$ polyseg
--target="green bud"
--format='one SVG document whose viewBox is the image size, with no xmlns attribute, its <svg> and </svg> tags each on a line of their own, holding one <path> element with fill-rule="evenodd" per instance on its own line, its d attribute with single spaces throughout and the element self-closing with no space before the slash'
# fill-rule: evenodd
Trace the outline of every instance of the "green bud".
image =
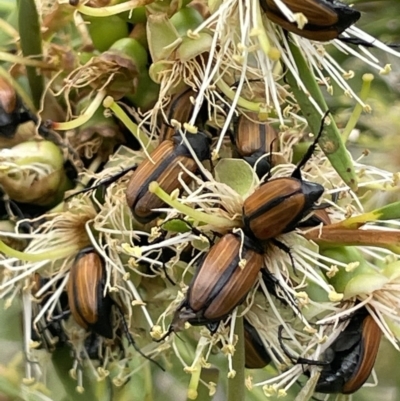
<svg viewBox="0 0 400 401">
<path fill-rule="evenodd" d="M 170 22 L 173 24 L 177 31 L 180 36 L 186 36 L 188 30 L 193 30 L 197 28 L 204 20 L 200 13 L 195 9 L 191 7 L 182 8 L 170 18 Z"/>
<path fill-rule="evenodd" d="M 89 16 L 85 16 L 84 19 L 89 22 L 88 26 L 88 30 L 92 40 L 95 48 L 101 52 L 103 52 L 110 48 L 117 40 L 127 37 L 129 33 L 127 23 L 118 16 L 116 15 L 112 15 L 106 18 L 98 18 Z"/>
<path fill-rule="evenodd" d="M 254 181 L 258 179 L 255 176 L 254 172 L 251 167 L 246 161 L 239 159 L 224 158 L 220 160 L 216 166 L 214 172 L 216 181 L 224 183 L 233 189 L 239 194 L 243 196 L 249 193 L 250 189 L 254 186 Z"/>
<path fill-rule="evenodd" d="M 49 141 L 29 141 L 18 145 L 10 149 L 5 149 L 0 152 L 0 183 L 10 198 L 18 202 L 25 203 L 30 203 L 43 206 L 53 205 L 61 200 L 64 191 L 70 187 L 69 181 L 65 173 L 63 166 L 64 162 L 62 154 L 59 148 L 53 143 Z"/>
</svg>

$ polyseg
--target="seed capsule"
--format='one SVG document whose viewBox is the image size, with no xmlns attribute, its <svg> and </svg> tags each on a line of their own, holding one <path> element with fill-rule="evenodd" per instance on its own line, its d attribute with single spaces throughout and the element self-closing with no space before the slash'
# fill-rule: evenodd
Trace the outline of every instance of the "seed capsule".
<svg viewBox="0 0 400 401">
<path fill-rule="evenodd" d="M 242 303 L 254 284 L 263 265 L 263 253 L 247 236 L 242 243 L 241 237 L 234 234 L 226 234 L 212 247 L 199 264 L 195 275 L 190 285 L 185 299 L 176 311 L 167 335 L 171 332 L 182 330 L 184 323 L 188 322 L 194 325 L 207 325 L 212 331 L 216 330 L 219 322 L 227 317 L 238 305 Z"/>
<path fill-rule="evenodd" d="M 260 0 L 260 4 L 269 19 L 286 30 L 311 40 L 320 41 L 328 41 L 338 38 L 340 34 L 356 22 L 361 16 L 360 12 L 344 4 L 337 0 L 281 0 L 294 13 L 301 13 L 306 17 L 307 21 L 302 30 L 297 23 L 288 21 L 277 5 L 274 0 Z"/>
<path fill-rule="evenodd" d="M 155 195 L 148 191 L 149 184 L 153 181 L 157 181 L 162 189 L 168 193 L 178 189 L 182 189 L 182 184 L 178 181 L 179 176 L 186 184 L 191 183 L 192 177 L 182 169 L 181 164 L 189 171 L 193 173 L 197 171 L 198 167 L 196 162 L 192 157 L 190 151 L 182 141 L 180 135 L 175 135 L 173 139 L 164 141 L 151 153 L 150 158 L 143 161 L 132 175 L 126 190 L 127 205 L 131 208 L 133 215 L 138 222 L 145 224 L 157 217 L 159 213 L 153 211 L 153 209 L 161 208 L 165 206 L 164 202 Z M 209 138 L 204 134 L 200 132 L 196 134 L 187 134 L 186 138 L 189 142 L 199 160 L 202 161 L 210 158 Z"/>
<path fill-rule="evenodd" d="M 315 391 L 323 393 L 336 393 L 351 394 L 358 390 L 365 382 L 368 378 L 373 368 L 378 351 L 382 333 L 379 327 L 373 318 L 369 315 L 367 311 L 363 308 L 356 313 L 351 319 L 349 324 L 332 344 L 325 352 L 325 357 L 329 363 L 323 367 Z"/>
</svg>

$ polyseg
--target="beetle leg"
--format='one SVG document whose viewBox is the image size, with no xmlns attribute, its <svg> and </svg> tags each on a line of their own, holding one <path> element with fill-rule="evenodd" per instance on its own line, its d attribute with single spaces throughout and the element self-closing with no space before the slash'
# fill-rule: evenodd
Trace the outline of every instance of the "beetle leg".
<svg viewBox="0 0 400 401">
<path fill-rule="evenodd" d="M 294 274 L 298 277 L 297 270 L 295 266 L 294 259 L 293 257 L 290 249 L 287 245 L 280 241 L 275 238 L 273 238 L 272 237 L 271 242 L 281 250 L 286 253 L 287 253 L 291 261 L 291 266 L 292 264 Z"/>
<path fill-rule="evenodd" d="M 301 169 L 307 162 L 311 157 L 315 150 L 318 142 L 322 134 L 324 128 L 325 120 L 328 115 L 330 112 L 329 108 L 324 114 L 321 120 L 321 123 L 319 131 L 316 136 L 312 144 L 311 144 L 301 160 L 298 164 L 296 168 L 292 173 L 292 177 L 297 179 L 302 180 L 301 173 Z"/>
<path fill-rule="evenodd" d="M 137 167 L 137 163 L 136 165 L 129 166 L 114 175 L 99 181 L 97 184 L 87 188 L 85 188 L 74 193 L 65 198 L 64 201 L 67 201 L 76 195 L 92 191 L 102 186 L 107 186 L 111 184 L 119 179 Z"/>
<path fill-rule="evenodd" d="M 143 353 L 134 340 L 130 332 L 125 318 L 120 306 L 115 302 L 113 302 L 120 314 L 121 319 L 123 327 L 124 330 L 128 340 L 128 343 L 142 356 L 146 359 L 152 362 L 156 365 L 162 370 L 165 371 L 165 369 L 156 361 L 145 354 Z"/>
<path fill-rule="evenodd" d="M 278 340 L 281 348 L 287 357 L 291 360 L 293 364 L 309 365 L 320 366 L 326 366 L 330 364 L 330 362 L 328 361 L 321 361 L 309 359 L 301 357 L 294 357 L 289 351 L 283 341 L 285 339 L 282 334 L 283 330 L 283 326 L 281 324 L 278 329 Z"/>
<path fill-rule="evenodd" d="M 277 278 L 270 272 L 265 268 L 260 270 L 263 276 L 263 280 L 269 292 L 277 298 L 286 305 L 290 304 L 294 308 L 295 308 L 300 315 L 302 315 L 295 300 L 282 286 Z M 284 292 L 284 297 L 278 294 L 275 288 L 277 286 Z"/>
</svg>

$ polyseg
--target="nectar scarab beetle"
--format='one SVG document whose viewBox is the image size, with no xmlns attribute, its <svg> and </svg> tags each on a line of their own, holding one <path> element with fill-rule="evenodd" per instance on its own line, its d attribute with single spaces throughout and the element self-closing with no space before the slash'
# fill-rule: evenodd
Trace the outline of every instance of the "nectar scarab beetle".
<svg viewBox="0 0 400 401">
<path fill-rule="evenodd" d="M 324 191 L 324 187 L 320 184 L 303 180 L 301 174 L 301 169 L 306 163 L 312 155 L 323 130 L 324 116 L 321 126 L 320 131 L 302 159 L 297 166 L 290 177 L 283 177 L 269 180 L 264 183 L 256 190 L 244 201 L 243 210 L 243 220 L 245 232 L 249 235 L 261 241 L 272 239 L 281 234 L 294 230 L 299 222 L 314 208 L 316 203 L 322 195 Z"/>
<path fill-rule="evenodd" d="M 190 88 L 188 88 L 183 91 L 173 96 L 167 110 L 166 115 L 167 122 L 163 121 L 161 124 L 160 137 L 159 135 L 160 142 L 167 140 L 171 140 L 176 133 L 176 129 L 170 124 L 172 119 L 177 121 L 182 124 L 189 122 L 191 116 L 194 110 L 194 105 L 190 99 L 196 97 L 196 93 Z M 206 119 L 206 103 L 204 103 L 201 108 L 196 120 L 199 129 L 203 129 L 203 126 Z"/>
<path fill-rule="evenodd" d="M 176 311 L 168 331 L 159 341 L 165 338 L 172 332 L 181 331 L 187 321 L 193 325 L 207 325 L 211 331 L 216 331 L 219 322 L 227 317 L 236 307 L 242 303 L 256 281 L 263 264 L 263 252 L 251 239 L 230 233 L 221 237 L 217 243 L 213 245 L 197 266 L 196 272 L 189 287 L 185 298 Z"/>
<path fill-rule="evenodd" d="M 353 315 L 348 325 L 324 353 L 325 359 L 327 363 L 323 366 L 315 391 L 322 393 L 337 393 L 350 394 L 355 392 L 366 382 L 373 368 L 378 351 L 382 334 L 381 330 L 375 321 L 365 308 L 362 308 Z"/>
<path fill-rule="evenodd" d="M 104 296 L 105 280 L 105 269 L 103 259 L 91 248 L 86 248 L 80 251 L 71 267 L 69 280 L 67 286 L 68 301 L 71 313 L 76 322 L 83 328 L 94 332 L 106 338 L 113 338 L 112 307 L 113 303 L 109 295 Z"/>
<path fill-rule="evenodd" d="M 361 16 L 360 12 L 337 0 L 281 0 L 293 13 L 302 13 L 306 19 L 306 23 L 301 29 L 296 22 L 290 22 L 282 12 L 274 0 L 260 0 L 260 4 L 269 19 L 286 30 L 308 39 L 318 41 L 328 41 L 338 38 L 341 33 L 358 21 Z"/>
<path fill-rule="evenodd" d="M 271 361 L 271 358 L 268 353 L 263 343 L 259 334 L 255 328 L 249 322 L 245 317 L 244 320 L 244 330 L 245 352 L 245 367 L 249 369 L 261 369 L 268 365 Z"/>
<path fill-rule="evenodd" d="M 177 189 L 181 190 L 182 185 L 178 178 L 187 184 L 191 182 L 192 178 L 187 172 L 182 169 L 181 164 L 187 170 L 193 173 L 198 170 L 198 166 L 192 155 L 179 134 L 175 134 L 172 140 L 165 140 L 150 154 L 150 158 L 143 161 L 133 173 L 127 186 L 126 193 L 127 203 L 131 210 L 133 215 L 137 221 L 143 224 L 150 222 L 160 214 L 152 210 L 165 206 L 164 202 L 148 190 L 149 184 L 153 181 L 157 181 L 161 188 L 168 193 Z M 202 131 L 195 134 L 187 134 L 186 138 L 200 162 L 210 158 L 210 148 L 209 139 Z"/>
<path fill-rule="evenodd" d="M 266 123 L 256 122 L 258 119 L 258 113 L 249 113 L 247 116 L 241 115 L 234 124 L 234 130 L 232 138 L 233 143 L 239 155 L 253 167 L 256 166 L 256 173 L 260 178 L 268 174 L 272 165 L 272 155 L 261 158 L 264 155 L 278 151 L 278 147 L 277 134 L 274 128 L 270 124 Z"/>
<path fill-rule="evenodd" d="M 71 314 L 78 325 L 87 330 L 95 333 L 109 339 L 114 339 L 117 328 L 114 324 L 112 312 L 113 305 L 119 313 L 123 328 L 129 344 L 133 346 L 142 356 L 151 361 L 164 370 L 158 363 L 144 354 L 136 344 L 130 332 L 121 308 L 108 294 L 104 295 L 106 276 L 104 261 L 96 251 L 91 246 L 80 251 L 71 267 L 67 287 L 68 301 Z"/>
</svg>

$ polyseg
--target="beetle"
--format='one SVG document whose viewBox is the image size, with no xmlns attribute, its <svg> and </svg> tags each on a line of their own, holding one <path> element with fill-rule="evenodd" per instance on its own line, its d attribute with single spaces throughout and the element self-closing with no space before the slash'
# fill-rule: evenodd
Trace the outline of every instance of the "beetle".
<svg viewBox="0 0 400 401">
<path fill-rule="evenodd" d="M 0 131 L 1 135 L 7 138 L 12 138 L 14 135 L 19 125 L 32 120 L 32 116 L 24 105 L 11 84 L 4 78 L 0 77 Z"/>
<path fill-rule="evenodd" d="M 241 157 L 249 163 L 252 167 L 256 166 L 256 173 L 260 178 L 264 176 L 269 172 L 271 167 L 272 153 L 278 151 L 277 135 L 276 131 L 269 123 L 258 123 L 254 121 L 258 119 L 258 113 L 250 113 L 246 116 L 242 114 L 237 120 L 234 125 L 234 131 L 232 137 L 232 141 L 237 151 Z M 270 152 L 270 157 L 259 159 L 264 155 Z"/>
<path fill-rule="evenodd" d="M 313 211 L 312 215 L 308 218 L 300 222 L 297 226 L 298 227 L 313 227 L 321 225 L 319 224 L 327 225 L 331 224 L 331 220 L 329 216 L 329 215 L 325 209 L 318 209 L 314 211 Z"/>
<path fill-rule="evenodd" d="M 271 361 L 271 358 L 266 349 L 261 339 L 259 334 L 255 328 L 250 323 L 245 317 L 244 320 L 244 330 L 245 352 L 245 367 L 249 369 L 261 369 L 268 365 Z"/>
<path fill-rule="evenodd" d="M 308 39 L 316 41 L 328 41 L 338 38 L 341 33 L 358 21 L 361 16 L 360 12 L 337 0 L 281 0 L 293 13 L 301 13 L 306 17 L 307 21 L 302 30 L 295 22 L 289 22 L 274 0 L 260 0 L 260 4 L 269 19 L 286 30 Z"/>
<path fill-rule="evenodd" d="M 188 322 L 193 325 L 207 325 L 211 332 L 215 332 L 220 321 L 225 319 L 236 307 L 242 303 L 256 281 L 263 264 L 263 250 L 245 235 L 243 241 L 239 235 L 229 233 L 222 236 L 217 243 L 213 245 L 197 266 L 196 272 L 190 284 L 185 298 L 176 310 L 169 328 L 166 334 L 157 341 L 161 341 L 172 332 L 182 331 L 184 323 Z"/>
<path fill-rule="evenodd" d="M 89 247 L 80 251 L 70 269 L 70 276 L 67 285 L 67 292 L 69 305 L 71 314 L 79 326 L 87 330 L 90 330 L 106 338 L 113 339 L 112 306 L 113 303 L 109 295 L 104 296 L 105 280 L 105 269 L 103 261 L 93 248 Z"/>
<path fill-rule="evenodd" d="M 106 282 L 104 261 L 92 247 L 88 247 L 81 250 L 76 257 L 70 269 L 70 274 L 67 287 L 68 302 L 72 316 L 78 325 L 87 330 L 95 333 L 109 339 L 115 339 L 112 315 L 112 307 L 115 306 L 120 315 L 124 331 L 127 337 L 129 344 L 133 346 L 142 356 L 151 361 L 164 370 L 158 363 L 143 353 L 136 344 L 131 335 L 120 306 L 111 298 L 109 294 L 104 295 L 105 281 Z"/>
<path fill-rule="evenodd" d="M 194 110 L 194 105 L 191 101 L 191 97 L 196 97 L 196 93 L 192 88 L 188 88 L 183 91 L 173 96 L 167 110 L 166 117 L 167 121 L 162 122 L 159 138 L 160 142 L 166 140 L 171 140 L 176 133 L 176 129 L 170 125 L 170 121 L 174 119 L 182 124 L 188 122 Z M 206 119 L 206 103 L 203 103 L 196 121 L 200 126 L 201 129 Z"/>
<path fill-rule="evenodd" d="M 182 169 L 181 164 L 188 170 L 193 173 L 197 171 L 198 167 L 189 150 L 178 133 L 170 140 L 165 140 L 150 154 L 150 158 L 143 161 L 137 168 L 132 175 L 127 186 L 126 193 L 126 197 L 127 203 L 131 210 L 133 215 L 138 222 L 144 224 L 150 222 L 160 214 L 153 211 L 153 209 L 164 207 L 165 203 L 147 189 L 149 185 L 152 181 L 157 181 L 162 189 L 168 193 L 177 189 L 182 190 L 182 185 L 178 179 L 179 175 L 186 184 L 191 182 L 192 178 L 187 172 Z M 187 134 L 186 137 L 200 162 L 210 158 L 210 153 L 209 138 L 202 131 L 195 134 Z"/>
<path fill-rule="evenodd" d="M 315 203 L 322 195 L 324 191 L 324 187 L 320 184 L 303 180 L 301 174 L 301 169 L 311 157 L 315 149 L 323 130 L 324 121 L 327 114 L 326 112 L 319 132 L 290 177 L 284 177 L 267 180 L 244 201 L 243 208 L 243 219 L 244 229 L 247 235 L 262 241 L 272 239 L 281 234 L 294 230 L 299 222 L 315 207 Z"/>
<path fill-rule="evenodd" d="M 315 391 L 322 393 L 336 393 L 351 394 L 358 390 L 365 382 L 368 378 L 373 368 L 378 351 L 382 334 L 381 330 L 375 321 L 365 308 L 362 308 L 353 315 L 347 326 L 325 352 L 325 359 L 327 363 L 323 366 Z"/>
</svg>

